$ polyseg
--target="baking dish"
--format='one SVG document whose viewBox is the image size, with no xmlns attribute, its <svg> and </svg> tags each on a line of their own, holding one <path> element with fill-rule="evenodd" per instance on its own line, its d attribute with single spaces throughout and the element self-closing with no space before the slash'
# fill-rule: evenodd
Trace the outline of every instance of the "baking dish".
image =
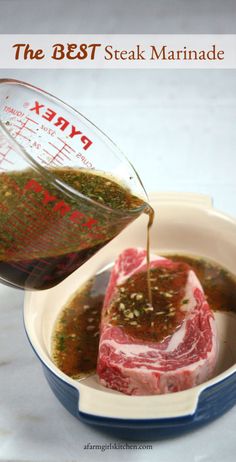
<svg viewBox="0 0 236 462">
<path fill-rule="evenodd" d="M 79 381 L 74 380 L 62 373 L 52 362 L 50 356 L 52 330 L 58 314 L 66 302 L 84 282 L 103 268 L 112 263 L 120 251 L 129 246 L 145 246 L 147 218 L 144 214 L 79 269 L 57 286 L 49 290 L 38 292 L 27 292 L 25 296 L 24 313 L 24 320 L 26 332 L 33 349 L 40 360 L 47 380 L 54 394 L 70 413 L 88 424 L 101 426 L 107 431 L 112 432 L 118 436 L 136 439 L 150 439 L 162 436 L 170 436 L 185 430 L 190 430 L 219 416 L 232 407 L 236 401 L 236 313 L 216 312 L 217 327 L 220 341 L 220 351 L 214 378 L 200 385 L 185 391 L 160 396 L 128 396 L 105 388 L 100 385 L 95 375 Z M 205 257 L 218 263 L 236 275 L 236 220 L 214 209 L 211 200 L 208 196 L 186 193 L 156 193 L 149 196 L 156 213 L 156 218 L 151 233 L 151 249 L 162 254 L 182 254 Z"/>
</svg>

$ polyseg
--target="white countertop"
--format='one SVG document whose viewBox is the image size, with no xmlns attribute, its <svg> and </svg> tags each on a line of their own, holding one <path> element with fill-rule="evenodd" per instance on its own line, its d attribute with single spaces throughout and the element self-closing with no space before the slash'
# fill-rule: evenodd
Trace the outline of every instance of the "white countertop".
<svg viewBox="0 0 236 462">
<path fill-rule="evenodd" d="M 148 191 L 189 191 L 212 195 L 216 207 L 236 217 L 236 100 L 235 71 L 112 71 L 50 71 L 15 71 L 3 70 L 0 77 L 18 78 L 40 86 L 60 97 L 77 108 L 108 134 L 125 152 L 140 174 Z M 30 347 L 25 334 L 22 319 L 23 293 L 0 285 L 0 461 L 29 462 L 67 462 L 95 460 L 124 460 L 170 462 L 182 462 L 183 457 L 195 462 L 234 462 L 236 449 L 235 431 L 236 423 L 236 407 L 214 422 L 187 435 L 172 439 L 152 442 L 152 450 L 85 450 L 86 443 L 102 444 L 119 441 L 78 421 L 63 408 L 51 392 L 42 373 L 40 364 Z M 235 1 L 209 1 L 189 2 L 181 0 L 172 3 L 168 1 L 119 1 L 113 9 L 109 1 L 32 1 L 0 0 L 0 33 L 56 33 L 97 33 L 182 33 L 233 33 L 235 25 Z"/>
</svg>

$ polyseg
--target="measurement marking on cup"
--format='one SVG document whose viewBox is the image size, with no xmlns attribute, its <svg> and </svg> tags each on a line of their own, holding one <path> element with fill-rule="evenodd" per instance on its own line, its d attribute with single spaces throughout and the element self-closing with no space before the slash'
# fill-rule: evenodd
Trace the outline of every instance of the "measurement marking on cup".
<svg viewBox="0 0 236 462">
<path fill-rule="evenodd" d="M 66 142 L 60 138 L 59 137 L 57 138 L 60 143 L 62 143 L 62 146 L 60 147 L 51 142 L 47 143 L 53 148 L 57 151 L 54 153 L 50 153 L 48 150 L 44 149 L 43 150 L 49 158 L 49 160 L 47 161 L 39 155 L 38 157 L 40 160 L 48 165 L 63 165 L 64 163 L 64 159 L 71 160 L 71 158 L 70 154 L 74 154 L 76 151 Z"/>
<path fill-rule="evenodd" d="M 8 155 L 9 157 L 10 152 L 12 149 L 8 144 L 6 147 L 6 151 L 4 152 L 1 150 L 0 153 L 0 170 L 5 170 L 2 166 L 3 162 L 14 165 L 13 164 L 13 162 L 9 160 Z M 4 148 L 4 145 L 0 145 L 0 149 Z"/>
<path fill-rule="evenodd" d="M 12 136 L 16 138 L 19 136 L 27 140 L 28 141 L 30 141 L 31 138 L 27 137 L 24 133 L 23 135 L 23 130 L 26 130 L 28 135 L 28 132 L 30 132 L 30 134 L 36 134 L 36 131 L 29 126 L 29 123 L 33 123 L 38 126 L 39 124 L 39 123 L 28 117 L 26 117 L 24 122 L 24 120 L 17 119 L 17 121 L 20 125 L 20 126 L 16 124 L 12 124 L 12 127 L 14 127 L 18 129 L 18 131 L 12 133 Z"/>
<path fill-rule="evenodd" d="M 63 162 L 60 162 L 58 159 L 56 164 L 56 162 L 54 162 L 53 157 L 46 149 L 43 149 L 43 152 L 48 156 L 50 157 L 48 158 L 52 158 L 48 161 L 46 161 L 45 158 L 40 157 L 42 156 L 37 156 L 40 161 L 41 161 L 43 165 L 53 165 L 57 166 L 57 164 L 62 165 L 63 165 Z"/>
</svg>

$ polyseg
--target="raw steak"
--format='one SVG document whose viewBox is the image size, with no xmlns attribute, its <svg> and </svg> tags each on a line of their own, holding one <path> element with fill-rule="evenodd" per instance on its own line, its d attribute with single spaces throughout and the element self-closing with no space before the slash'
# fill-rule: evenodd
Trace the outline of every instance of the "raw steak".
<svg viewBox="0 0 236 462">
<path fill-rule="evenodd" d="M 183 300 L 180 309 L 185 311 L 182 323 L 178 327 L 173 334 L 166 337 L 161 342 L 144 341 L 127 334 L 123 326 L 115 325 L 109 317 L 108 310 L 118 291 L 117 287 L 121 286 L 129 278 L 136 273 L 146 270 L 146 251 L 142 249 L 131 248 L 126 250 L 118 257 L 111 274 L 103 306 L 100 331 L 100 339 L 97 372 L 101 384 L 109 388 L 131 395 L 146 395 L 168 393 L 187 389 L 197 385 L 210 378 L 215 367 L 217 355 L 217 341 L 216 326 L 214 316 L 205 298 L 201 285 L 194 272 L 189 268 L 187 274 Z M 169 267 L 175 263 L 168 259 L 152 255 L 150 260 L 152 268 L 162 265 Z"/>
</svg>

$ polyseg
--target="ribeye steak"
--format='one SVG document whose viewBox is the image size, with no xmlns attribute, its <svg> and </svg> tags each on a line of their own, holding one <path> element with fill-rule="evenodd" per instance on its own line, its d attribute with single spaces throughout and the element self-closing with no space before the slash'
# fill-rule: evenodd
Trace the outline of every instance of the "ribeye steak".
<svg viewBox="0 0 236 462">
<path fill-rule="evenodd" d="M 101 384 L 109 388 L 131 395 L 146 395 L 168 393 L 184 390 L 200 384 L 211 377 L 215 366 L 218 352 L 216 326 L 214 316 L 208 304 L 199 281 L 192 269 L 188 268 L 179 309 L 182 313 L 181 322 L 172 334 L 166 336 L 160 341 L 139 338 L 129 333 L 125 327 L 114 321 L 114 312 L 110 309 L 119 296 L 121 287 L 136 274 L 147 270 L 146 251 L 138 248 L 126 249 L 117 259 L 111 274 L 105 297 L 101 320 L 99 352 L 97 366 L 97 372 Z M 151 268 L 161 267 L 172 270 L 176 264 L 169 259 L 151 255 Z"/>
</svg>

